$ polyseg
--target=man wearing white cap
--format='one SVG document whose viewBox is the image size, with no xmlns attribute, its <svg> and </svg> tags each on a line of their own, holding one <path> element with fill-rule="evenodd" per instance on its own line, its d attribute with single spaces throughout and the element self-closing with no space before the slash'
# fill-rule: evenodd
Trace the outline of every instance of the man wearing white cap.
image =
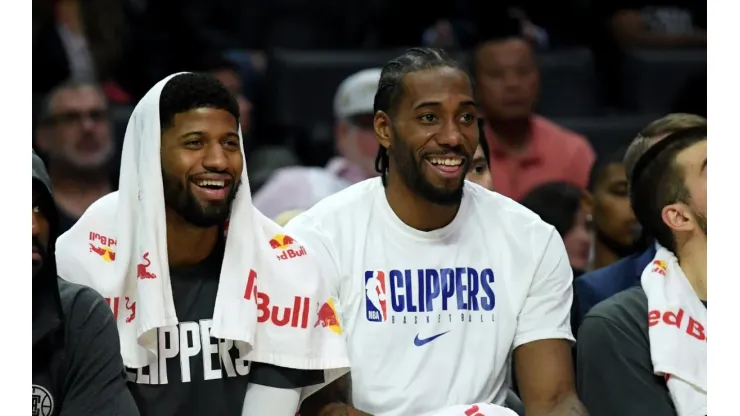
<svg viewBox="0 0 740 416">
<path fill-rule="evenodd" d="M 253 203 L 262 213 L 271 218 L 275 218 L 286 211 L 308 209 L 320 200 L 357 182 L 378 175 L 373 164 L 377 153 L 377 144 L 373 130 L 373 102 L 380 77 L 381 69 L 366 69 L 351 75 L 340 84 L 334 99 L 335 135 L 339 155 L 330 160 L 325 168 L 307 167 L 290 167 L 279 169 L 253 197 Z"/>
</svg>

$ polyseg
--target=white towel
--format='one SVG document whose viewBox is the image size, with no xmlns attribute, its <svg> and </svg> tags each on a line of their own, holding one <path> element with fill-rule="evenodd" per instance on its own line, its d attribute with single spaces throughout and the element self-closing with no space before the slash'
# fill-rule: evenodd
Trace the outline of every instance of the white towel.
<svg viewBox="0 0 740 416">
<path fill-rule="evenodd" d="M 426 413 L 422 416 L 517 416 L 517 413 L 510 409 L 500 406 L 488 403 L 476 403 L 471 405 L 461 405 L 451 406 L 438 411 Z"/>
<path fill-rule="evenodd" d="M 122 153 L 119 191 L 108 195 L 95 202 L 72 228 L 57 240 L 58 274 L 66 280 L 90 286 L 107 298 L 117 318 L 124 364 L 132 369 L 149 365 L 157 354 L 157 328 L 177 325 L 169 273 L 164 200 L 160 158 L 160 135 L 159 102 L 161 90 L 175 74 L 157 83 L 136 106 L 127 127 Z M 242 184 L 233 203 L 213 318 L 212 336 L 248 344 L 244 359 L 297 369 L 336 369 L 327 374 L 327 383 L 348 371 L 349 362 L 340 325 L 323 325 L 328 319 L 318 319 L 320 310 L 326 315 L 326 305 L 334 305 L 315 259 L 298 241 L 283 238 L 283 229 L 252 207 L 245 162 L 241 178 Z M 265 310 L 271 311 L 280 307 L 281 316 L 272 316 L 282 320 L 285 308 L 291 308 L 290 324 L 279 326 L 273 323 L 274 319 L 258 322 L 258 314 L 263 317 Z M 289 252 L 300 255 L 284 261 L 278 260 L 278 254 Z M 254 290 L 249 290 L 250 275 L 256 276 Z M 259 308 L 255 290 L 259 292 L 262 304 Z M 274 248 L 276 238 L 284 243 Z"/>
<path fill-rule="evenodd" d="M 649 335 L 651 354 L 655 374 L 666 378 L 668 389 L 678 416 L 706 416 L 707 382 L 706 374 L 707 360 L 707 319 L 706 308 L 696 295 L 681 269 L 677 259 L 672 253 L 660 246 L 653 261 L 644 271 L 641 278 L 642 286 L 648 299 L 649 321 Z"/>
</svg>

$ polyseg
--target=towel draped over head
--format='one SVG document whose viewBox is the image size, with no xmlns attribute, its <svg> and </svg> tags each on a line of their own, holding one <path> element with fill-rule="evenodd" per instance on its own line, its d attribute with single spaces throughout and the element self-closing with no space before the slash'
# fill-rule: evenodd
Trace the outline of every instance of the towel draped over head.
<svg viewBox="0 0 740 416">
<path fill-rule="evenodd" d="M 174 74 L 157 83 L 137 105 L 128 123 L 122 153 L 119 191 L 110 194 L 93 203 L 75 225 L 57 241 L 57 258 L 59 275 L 66 280 L 93 287 L 109 301 L 117 320 L 124 364 L 131 368 L 140 368 L 149 364 L 157 356 L 157 329 L 178 325 L 170 280 L 164 195 L 161 166 L 159 104 L 161 92 L 168 81 L 181 74 Z M 325 305 L 334 305 L 327 283 L 322 278 L 316 258 L 298 241 L 284 234 L 284 230 L 253 207 L 244 162 L 240 187 L 232 204 L 211 332 L 212 337 L 234 341 L 245 359 L 298 369 L 336 369 L 326 376 L 328 382 L 347 371 L 349 364 L 344 341 L 339 324 L 327 328 L 327 319 L 320 319 L 320 312 L 325 313 Z"/>
</svg>

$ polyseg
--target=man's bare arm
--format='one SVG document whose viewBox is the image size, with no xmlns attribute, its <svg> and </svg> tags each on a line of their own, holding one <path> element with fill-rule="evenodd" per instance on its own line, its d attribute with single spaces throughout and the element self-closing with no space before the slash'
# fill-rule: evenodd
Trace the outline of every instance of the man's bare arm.
<svg viewBox="0 0 740 416">
<path fill-rule="evenodd" d="M 355 409 L 350 405 L 351 401 L 351 381 L 349 373 L 331 383 L 314 394 L 305 399 L 300 409 L 301 416 L 373 416 Z"/>
<path fill-rule="evenodd" d="M 578 399 L 576 393 L 570 342 L 562 339 L 545 339 L 521 345 L 514 352 L 515 369 L 519 388 L 527 416 L 577 416 L 588 415 L 586 409 Z"/>
</svg>

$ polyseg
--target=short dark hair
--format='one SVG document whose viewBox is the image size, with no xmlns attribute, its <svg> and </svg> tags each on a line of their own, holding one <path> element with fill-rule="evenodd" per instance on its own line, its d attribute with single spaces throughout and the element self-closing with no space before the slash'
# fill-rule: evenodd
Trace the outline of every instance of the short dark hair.
<svg viewBox="0 0 740 416">
<path fill-rule="evenodd" d="M 636 164 L 630 184 L 630 196 L 632 207 L 636 217 L 648 233 L 652 236 L 664 247 L 676 254 L 676 242 L 671 230 L 664 222 L 662 218 L 662 211 L 665 206 L 679 202 L 689 203 L 690 197 L 685 182 L 684 171 L 681 166 L 676 163 L 676 157 L 682 151 L 707 138 L 707 127 L 703 126 L 678 131 L 670 135 L 644 153 Z"/>
<path fill-rule="evenodd" d="M 659 136 L 672 134 L 678 131 L 690 128 L 706 126 L 707 122 L 706 118 L 694 114 L 680 113 L 672 113 L 654 121 L 649 124 L 642 130 L 638 134 L 631 143 L 624 156 L 624 162 L 627 178 L 631 183 L 632 174 L 637 162 L 642 156 L 651 146 L 652 140 Z"/>
<path fill-rule="evenodd" d="M 172 126 L 175 115 L 199 108 L 207 108 L 220 109 L 230 112 L 239 123 L 239 115 L 238 104 L 232 95 L 220 81 L 211 75 L 200 73 L 184 73 L 176 76 L 169 80 L 163 88 L 160 97 L 159 105 L 160 129 L 164 130 Z"/>
<path fill-rule="evenodd" d="M 626 153 L 627 147 L 624 146 L 612 152 L 598 158 L 590 170 L 588 186 L 588 191 L 593 192 L 603 179 L 606 169 L 611 165 L 622 165 L 624 157 Z"/>
<path fill-rule="evenodd" d="M 374 114 L 381 110 L 393 119 L 399 103 L 403 97 L 403 79 L 408 74 L 429 69 L 447 67 L 458 69 L 467 74 L 467 72 L 463 66 L 452 58 L 443 49 L 429 48 L 410 48 L 400 56 L 388 62 L 382 69 L 377 91 L 374 98 Z M 380 146 L 375 162 L 376 171 L 380 173 L 384 186 L 386 182 L 386 174 L 389 162 L 386 147 Z M 468 76 L 472 86 L 473 80 Z"/>
<path fill-rule="evenodd" d="M 38 118 L 40 123 L 48 123 L 54 115 L 52 112 L 52 104 L 57 95 L 62 91 L 82 89 L 83 88 L 89 88 L 93 89 L 99 93 L 107 104 L 107 98 L 100 85 L 94 82 L 88 81 L 79 81 L 70 79 L 62 82 L 54 87 L 50 92 L 45 95 L 41 106 L 39 110 L 40 112 Z"/>
<path fill-rule="evenodd" d="M 521 204 L 535 213 L 545 222 L 555 227 L 560 236 L 563 237 L 570 231 L 574 224 L 576 216 L 581 205 L 583 193 L 579 188 L 571 184 L 563 182 L 550 182 L 539 186 L 532 190 L 522 199 Z"/>
</svg>

